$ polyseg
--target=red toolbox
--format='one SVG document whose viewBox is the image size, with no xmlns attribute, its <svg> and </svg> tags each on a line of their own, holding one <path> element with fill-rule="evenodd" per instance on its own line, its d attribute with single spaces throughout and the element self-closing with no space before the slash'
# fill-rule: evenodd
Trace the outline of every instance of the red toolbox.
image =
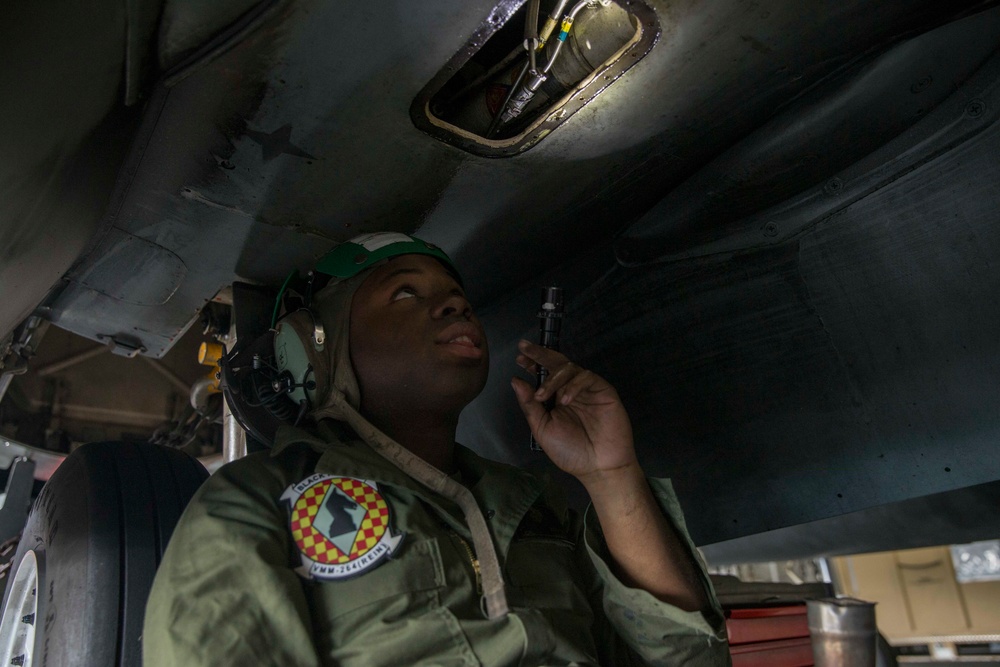
<svg viewBox="0 0 1000 667">
<path fill-rule="evenodd" d="M 739 609 L 730 609 L 726 611 L 727 630 L 734 667 L 808 667 L 814 664 L 806 607 L 803 603 L 783 606 Z"/>
<path fill-rule="evenodd" d="M 734 646 L 730 648 L 732 657 L 733 667 L 811 667 L 814 663 L 811 638 L 802 638 L 770 641 Z"/>
</svg>

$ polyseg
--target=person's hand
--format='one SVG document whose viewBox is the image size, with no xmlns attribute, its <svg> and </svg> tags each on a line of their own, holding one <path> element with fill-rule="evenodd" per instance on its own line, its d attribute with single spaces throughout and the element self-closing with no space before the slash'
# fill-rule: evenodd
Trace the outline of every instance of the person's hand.
<svg viewBox="0 0 1000 667">
<path fill-rule="evenodd" d="M 522 340 L 519 345 L 518 365 L 534 375 L 539 364 L 551 373 L 537 393 L 525 379 L 513 378 L 512 384 L 519 403 L 539 444 L 556 466 L 580 480 L 589 493 L 617 574 L 626 585 L 643 589 L 663 601 L 689 611 L 708 610 L 710 601 L 698 575 L 698 568 L 655 500 L 636 458 L 630 421 L 616 390 L 603 378 L 570 362 L 565 355 Z M 635 549 L 635 535 L 643 535 L 645 548 Z M 543 404 L 552 396 L 556 405 L 549 412 Z"/>
<path fill-rule="evenodd" d="M 603 378 L 574 364 L 563 354 L 523 340 L 519 344 L 518 366 L 534 375 L 539 364 L 548 370 L 549 376 L 537 392 L 527 381 L 516 377 L 512 381 L 512 386 L 535 439 L 557 467 L 588 484 L 638 468 L 629 418 L 616 390 Z M 546 410 L 544 402 L 555 396 L 555 407 L 550 411 Z"/>
</svg>

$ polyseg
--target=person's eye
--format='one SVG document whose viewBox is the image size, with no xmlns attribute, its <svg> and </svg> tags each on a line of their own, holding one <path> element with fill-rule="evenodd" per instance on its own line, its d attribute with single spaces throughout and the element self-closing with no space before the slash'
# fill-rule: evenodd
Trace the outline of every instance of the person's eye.
<svg viewBox="0 0 1000 667">
<path fill-rule="evenodd" d="M 398 301 L 407 298 L 411 298 L 417 296 L 416 291 L 412 288 L 408 286 L 403 286 L 394 292 L 392 299 L 394 301 Z"/>
</svg>

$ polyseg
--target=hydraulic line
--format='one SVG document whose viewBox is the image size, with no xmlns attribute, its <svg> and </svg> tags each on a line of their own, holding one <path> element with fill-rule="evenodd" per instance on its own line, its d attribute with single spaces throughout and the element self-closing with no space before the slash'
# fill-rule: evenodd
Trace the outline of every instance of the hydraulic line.
<svg viewBox="0 0 1000 667">
<path fill-rule="evenodd" d="M 539 35 L 539 49 L 543 48 L 554 30 L 559 23 L 559 18 L 570 0 L 560 0 L 557 4 L 547 18 L 545 23 Z"/>
<path fill-rule="evenodd" d="M 540 0 L 529 0 L 526 14 L 524 38 L 526 40 L 538 39 L 537 24 L 540 7 Z"/>
<path fill-rule="evenodd" d="M 509 96 L 497 115 L 499 123 L 494 119 L 494 125 L 498 126 L 509 122 L 519 116 L 546 80 L 571 30 L 577 15 L 586 7 L 594 3 L 594 0 L 579 0 L 563 18 L 553 51 L 542 72 L 532 71 L 530 79 L 525 83 L 520 83 L 511 89 L 517 91 L 513 96 Z M 497 128 L 491 127 L 490 135 Z"/>
<path fill-rule="evenodd" d="M 536 70 L 536 53 L 541 47 L 542 40 L 539 39 L 537 23 L 540 7 L 540 0 L 529 0 L 526 12 L 524 31 L 524 47 L 527 51 L 528 59 L 510 88 L 496 115 L 494 116 L 485 136 L 489 138 L 493 135 L 499 126 L 502 117 L 514 93 L 518 90 L 526 75 L 529 71 L 534 74 Z M 559 6 L 564 6 L 568 0 L 560 0 Z"/>
<path fill-rule="evenodd" d="M 528 72 L 531 66 L 531 61 L 529 58 L 525 63 L 514 82 L 511 86 L 503 102 L 499 108 L 490 125 L 485 136 L 488 139 L 492 137 L 501 124 L 504 114 L 514 94 L 518 91 Z"/>
<path fill-rule="evenodd" d="M 580 0 L 563 19 L 557 39 L 557 43 L 554 48 L 552 55 L 549 59 L 543 71 L 546 74 L 550 72 L 566 40 L 574 22 L 577 16 L 583 9 L 589 5 L 594 4 L 594 0 Z"/>
<path fill-rule="evenodd" d="M 536 53 L 538 49 L 539 40 L 538 29 L 538 18 L 540 6 L 540 0 L 529 0 L 526 15 L 524 35 L 524 47 L 528 55 L 529 61 L 529 72 L 535 73 L 536 69 Z"/>
</svg>

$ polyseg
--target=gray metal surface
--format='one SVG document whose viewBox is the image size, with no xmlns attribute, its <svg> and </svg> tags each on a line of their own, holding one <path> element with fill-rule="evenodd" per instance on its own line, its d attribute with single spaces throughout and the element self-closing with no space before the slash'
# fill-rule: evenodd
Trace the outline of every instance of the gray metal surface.
<svg viewBox="0 0 1000 667">
<path fill-rule="evenodd" d="M 708 562 L 718 565 L 843 555 L 975 542 L 1000 535 L 1000 520 L 995 509 L 1000 506 L 1000 482 L 994 482 L 917 497 L 836 516 L 705 545 L 702 550 Z"/>
<path fill-rule="evenodd" d="M 242 458 L 247 455 L 247 437 L 246 433 L 231 413 L 229 407 L 228 402 L 223 402 L 223 443 L 222 460 L 226 463 Z"/>
<path fill-rule="evenodd" d="M 671 192 L 639 220 L 615 243 L 618 256 L 624 265 L 671 261 L 770 246 L 786 242 L 892 179 L 991 126 L 998 116 L 996 107 L 978 96 L 996 87 L 996 62 L 985 68 L 1000 47 L 1000 11 L 994 10 L 961 20 L 899 44 L 874 58 L 860 60 L 800 97 Z"/>
<path fill-rule="evenodd" d="M 712 575 L 711 579 L 718 601 L 726 608 L 742 606 L 749 607 L 758 606 L 776 606 L 803 603 L 808 599 L 830 597 L 834 593 L 830 584 L 816 582 L 797 584 L 762 581 L 743 581 L 735 576 L 726 576 Z"/>
<path fill-rule="evenodd" d="M 29 510 L 31 503 L 36 463 L 24 456 L 15 460 L 9 468 L 3 502 L 0 506 L 0 543 L 4 543 L 20 534 L 27 520 Z"/>
<path fill-rule="evenodd" d="M 0 190 L 3 194 L 0 222 L 0 339 L 31 313 L 93 239 L 105 210 L 139 110 L 126 108 L 118 101 L 125 67 L 125 35 L 129 25 L 125 4 L 116 1 L 100 0 L 90 3 L 57 2 L 40 11 L 33 2 L 4 3 L 0 30 L 0 115 L 7 130 L 0 139 Z"/>
<path fill-rule="evenodd" d="M 807 600 L 809 628 L 816 667 L 876 667 L 876 641 L 875 604 L 849 598 Z"/>
<path fill-rule="evenodd" d="M 774 208 L 798 211 L 790 220 L 804 223 L 795 233 L 771 245 L 757 228 L 756 242 L 630 267 L 619 266 L 599 248 L 537 280 L 537 284 L 565 285 L 568 294 L 563 348 L 581 363 L 608 377 L 619 388 L 632 417 L 640 453 L 651 473 L 672 477 L 687 510 L 689 527 L 698 543 L 712 543 L 1000 479 L 1000 460 L 994 455 L 1000 428 L 996 399 L 1000 369 L 1000 307 L 994 258 L 1000 250 L 1000 190 L 997 179 L 1000 125 L 996 124 L 998 63 L 991 58 L 973 77 L 884 151 L 876 151 L 841 171 L 843 188 L 830 195 L 821 183 Z M 527 463 L 531 457 L 508 444 L 523 442 L 527 432 L 505 380 L 518 371 L 512 362 L 516 337 L 530 337 L 536 285 L 528 285 L 482 314 L 497 348 L 492 355 L 493 382 L 465 416 L 461 436 L 488 454 Z M 971 519 L 985 530 L 997 526 L 994 514 L 981 512 Z M 927 540 L 920 517 L 908 516 L 911 528 Z M 671 220 L 671 210 L 658 209 L 663 220 Z"/>
<path fill-rule="evenodd" d="M 222 406 L 223 439 L 222 444 L 222 462 L 227 463 L 241 458 L 247 455 L 247 434 L 231 411 L 229 401 L 224 399 Z M 228 349 L 235 349 L 238 340 L 237 336 L 238 318 L 234 318 L 230 326 L 228 337 L 226 341 Z M 243 299 L 237 299 L 241 304 L 248 302 Z M 258 301 L 253 305 L 260 305 Z"/>
<path fill-rule="evenodd" d="M 734 0 L 714 6 L 711 17 L 695 2 L 654 3 L 664 31 L 659 44 L 632 71 L 527 154 L 505 162 L 479 158 L 448 147 L 415 130 L 408 116 L 409 103 L 492 11 L 490 2 L 451 2 L 413 12 L 405 2 L 374 7 L 310 2 L 281 4 L 250 34 L 235 32 L 230 50 L 206 49 L 208 63 L 174 85 L 151 94 L 127 170 L 122 173 L 105 240 L 69 274 L 69 285 L 51 304 L 59 325 L 90 337 L 121 334 L 136 337 L 152 356 L 161 356 L 209 297 L 235 277 L 274 284 L 292 264 L 305 269 L 335 242 L 371 229 L 416 229 L 439 242 L 470 268 L 474 297 L 484 303 L 544 269 L 617 232 L 708 159 L 772 116 L 775 110 L 832 73 L 915 32 L 940 24 L 963 10 L 961 5 L 943 9 L 935 2 L 843 4 L 829 14 L 792 1 L 761 10 L 755 3 Z M 487 267 L 475 259 L 503 248 L 504 265 Z M 848 25 L 834 40 L 816 37 Z M 129 270 L 143 260 L 153 264 L 143 272 Z"/>
</svg>

